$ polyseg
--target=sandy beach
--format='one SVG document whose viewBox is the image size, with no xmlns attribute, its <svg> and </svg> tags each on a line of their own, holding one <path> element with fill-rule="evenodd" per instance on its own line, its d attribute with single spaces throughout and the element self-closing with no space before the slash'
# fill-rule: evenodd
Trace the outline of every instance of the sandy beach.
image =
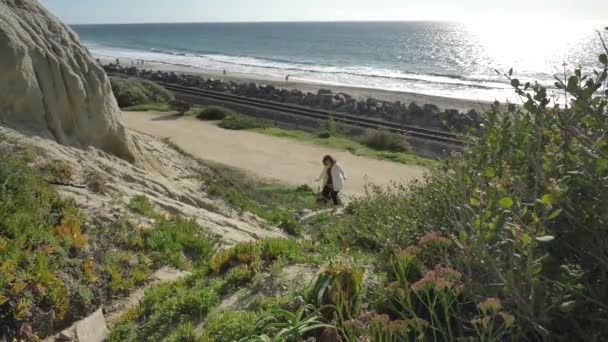
<svg viewBox="0 0 608 342">
<path fill-rule="evenodd" d="M 308 82 L 301 81 L 295 77 L 291 77 L 287 85 L 284 78 L 280 79 L 275 77 L 237 73 L 226 70 L 227 74 L 223 75 L 223 70 L 205 70 L 189 66 L 164 63 L 152 61 L 144 61 L 144 66 L 136 65 L 135 59 L 121 58 L 120 63 L 124 66 L 134 66 L 145 69 L 159 71 L 172 72 L 197 75 L 207 78 L 219 79 L 225 81 L 234 81 L 240 83 L 247 83 L 251 82 L 262 84 L 272 85 L 278 88 L 295 89 L 305 92 L 315 93 L 320 89 L 329 89 L 336 93 L 345 93 L 359 100 L 363 100 L 371 97 L 376 99 L 388 101 L 400 101 L 404 103 L 415 102 L 420 105 L 433 104 L 443 110 L 448 109 L 457 109 L 463 113 L 473 109 L 481 113 L 489 109 L 491 102 L 479 101 L 421 94 L 377 89 Z M 115 63 L 117 59 L 105 56 L 95 56 L 104 64 Z"/>
</svg>

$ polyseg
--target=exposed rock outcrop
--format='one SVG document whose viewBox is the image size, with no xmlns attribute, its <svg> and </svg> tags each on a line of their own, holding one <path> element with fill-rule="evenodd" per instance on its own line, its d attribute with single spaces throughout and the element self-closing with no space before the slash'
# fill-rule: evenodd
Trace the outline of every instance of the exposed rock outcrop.
<svg viewBox="0 0 608 342">
<path fill-rule="evenodd" d="M 53 139 L 61 144 L 79 147 L 93 146 L 129 161 L 135 161 L 136 157 L 129 135 L 118 121 L 120 110 L 112 93 L 109 80 L 103 70 L 79 41 L 77 35 L 57 19 L 36 0 L 0 0 L 0 124 L 13 128 L 25 133 Z"/>
</svg>

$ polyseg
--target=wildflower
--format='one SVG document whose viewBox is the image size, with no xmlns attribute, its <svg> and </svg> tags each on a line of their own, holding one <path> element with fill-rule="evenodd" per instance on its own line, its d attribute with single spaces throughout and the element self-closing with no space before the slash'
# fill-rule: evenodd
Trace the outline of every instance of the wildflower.
<svg viewBox="0 0 608 342">
<path fill-rule="evenodd" d="M 345 321 L 343 325 L 345 329 L 350 331 L 357 332 L 362 332 L 367 330 L 365 323 L 358 319 L 350 319 L 352 320 Z"/>
<path fill-rule="evenodd" d="M 390 322 L 383 327 L 382 331 L 386 333 L 392 334 L 407 333 L 409 329 L 409 324 L 407 321 L 401 320 L 395 320 Z"/>
<path fill-rule="evenodd" d="M 414 258 L 419 254 L 420 250 L 421 249 L 415 246 L 410 246 L 405 249 L 399 250 L 396 251 L 396 255 L 399 260 L 410 260 Z"/>
<path fill-rule="evenodd" d="M 461 274 L 457 271 L 447 267 L 438 266 L 433 270 L 427 272 L 423 278 L 419 280 L 415 283 L 411 285 L 411 289 L 415 292 L 420 292 L 431 289 L 438 291 L 455 288 L 458 284 L 456 283 L 461 279 Z"/>
<path fill-rule="evenodd" d="M 502 318 L 504 322 L 505 327 L 509 328 L 513 327 L 515 323 L 515 319 L 514 316 L 506 312 L 502 311 L 498 313 Z"/>
<path fill-rule="evenodd" d="M 433 232 L 435 233 L 429 233 L 423 236 L 419 241 L 419 246 L 430 246 L 447 247 L 451 245 L 451 241 L 447 238 L 442 236 L 438 233 Z"/>
<path fill-rule="evenodd" d="M 479 317 L 472 320 L 471 319 L 471 324 L 476 327 L 478 328 L 487 329 L 489 326 L 491 319 L 491 317 L 487 316 L 482 316 L 484 317 Z"/>
<path fill-rule="evenodd" d="M 482 302 L 477 305 L 478 309 L 482 311 L 481 312 L 485 314 L 490 313 L 495 313 L 499 312 L 502 308 L 502 304 L 498 298 L 488 298 Z"/>
<path fill-rule="evenodd" d="M 390 320 L 388 315 L 381 315 L 375 314 L 371 320 L 370 324 L 377 326 L 382 326 L 386 325 L 389 320 Z"/>
</svg>

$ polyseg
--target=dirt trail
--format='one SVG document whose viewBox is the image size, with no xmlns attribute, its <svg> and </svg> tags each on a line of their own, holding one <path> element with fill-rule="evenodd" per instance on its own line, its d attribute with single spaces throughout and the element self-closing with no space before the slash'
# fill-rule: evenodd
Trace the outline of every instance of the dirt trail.
<svg viewBox="0 0 608 342">
<path fill-rule="evenodd" d="M 386 186 L 390 181 L 405 182 L 419 178 L 423 175 L 425 168 L 359 157 L 348 152 L 305 143 L 290 139 L 267 136 L 254 132 L 225 130 L 211 123 L 201 121 L 188 117 L 175 118 L 162 114 L 131 112 L 125 112 L 120 120 L 130 129 L 162 138 L 167 138 L 187 152 L 202 159 L 234 167 L 248 171 L 259 177 L 279 181 L 296 186 L 304 184 L 310 185 L 314 190 L 319 186 L 314 181 L 321 171 L 321 158 L 326 154 L 331 154 L 336 157 L 344 168 L 348 177 L 345 187 L 344 194 L 348 196 L 363 194 L 366 182 Z"/>
</svg>

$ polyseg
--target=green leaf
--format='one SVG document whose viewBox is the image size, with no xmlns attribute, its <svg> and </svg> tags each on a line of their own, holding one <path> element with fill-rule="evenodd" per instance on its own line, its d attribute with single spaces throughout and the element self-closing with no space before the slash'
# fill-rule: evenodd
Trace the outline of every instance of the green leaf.
<svg viewBox="0 0 608 342">
<path fill-rule="evenodd" d="M 479 200 L 478 200 L 475 198 L 471 198 L 470 200 L 470 204 L 475 207 L 479 206 Z"/>
<path fill-rule="evenodd" d="M 520 81 L 518 79 L 514 79 L 512 80 L 511 81 L 511 85 L 516 88 L 520 86 Z"/>
<path fill-rule="evenodd" d="M 558 209 L 554 211 L 548 216 L 547 220 L 548 218 L 548 220 L 552 220 L 554 219 L 561 214 L 562 210 L 563 209 Z"/>
<path fill-rule="evenodd" d="M 578 86 L 579 82 L 579 81 L 578 77 L 574 76 L 570 76 L 567 83 L 567 89 L 570 91 L 576 90 Z"/>
<path fill-rule="evenodd" d="M 485 173 L 486 177 L 493 178 L 496 174 L 494 170 L 489 168 L 487 169 L 486 169 Z"/>
<path fill-rule="evenodd" d="M 530 243 L 532 239 L 531 238 L 528 234 L 525 234 L 520 237 L 522 238 L 520 238 L 523 243 L 526 244 Z"/>
<path fill-rule="evenodd" d="M 568 302 L 561 303 L 560 308 L 561 311 L 565 313 L 569 313 L 573 311 L 574 307 L 575 307 L 576 301 L 566 301 Z"/>
<path fill-rule="evenodd" d="M 464 231 L 460 231 L 458 236 L 460 241 L 464 243 L 468 240 L 468 236 L 467 232 L 463 230 Z"/>
<path fill-rule="evenodd" d="M 546 194 L 541 198 L 541 202 L 547 205 L 551 205 L 554 204 L 554 200 L 551 194 Z"/>
<path fill-rule="evenodd" d="M 555 239 L 555 237 L 550 235 L 546 235 L 546 236 L 537 237 L 536 240 L 540 242 L 549 242 Z"/>
<path fill-rule="evenodd" d="M 539 274 L 542 270 L 542 264 L 540 263 L 536 263 L 532 265 L 532 267 L 531 271 L 533 275 Z"/>
<path fill-rule="evenodd" d="M 608 55 L 604 54 L 601 54 L 599 57 L 599 59 L 600 63 L 604 64 L 608 64 Z"/>
<path fill-rule="evenodd" d="M 502 208 L 507 209 L 511 208 L 512 207 L 514 202 L 513 201 L 512 199 L 508 197 L 503 197 L 499 202 L 499 204 Z"/>
</svg>

